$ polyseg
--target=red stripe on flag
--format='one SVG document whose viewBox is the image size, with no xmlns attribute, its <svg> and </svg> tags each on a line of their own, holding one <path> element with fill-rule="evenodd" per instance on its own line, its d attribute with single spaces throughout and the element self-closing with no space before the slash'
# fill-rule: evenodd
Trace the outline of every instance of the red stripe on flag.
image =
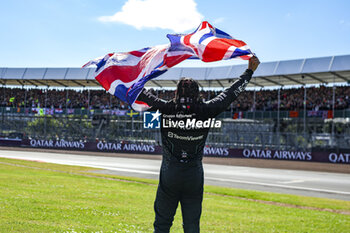
<svg viewBox="0 0 350 233">
<path fill-rule="evenodd" d="M 164 62 L 167 67 L 170 68 L 187 59 L 193 55 L 183 54 L 185 55 L 175 56 L 168 56 L 166 55 L 164 59 Z"/>
<path fill-rule="evenodd" d="M 120 80 L 125 83 L 127 83 L 132 81 L 137 78 L 138 72 L 137 73 L 138 70 L 137 66 L 110 66 L 105 69 L 98 75 L 94 78 L 104 87 L 104 89 L 108 91 L 110 89 L 111 83 L 115 81 L 116 80 Z"/>
<path fill-rule="evenodd" d="M 221 39 L 215 39 L 208 43 L 204 51 L 202 56 L 203 58 L 202 60 L 206 62 L 210 62 L 215 61 L 222 60 L 224 56 L 228 50 L 231 46 L 238 47 L 240 47 L 246 45 L 243 41 L 237 40 L 228 39 L 224 38 L 219 38 Z M 248 61 L 250 57 L 248 58 L 243 58 L 244 56 L 241 58 Z"/>
<path fill-rule="evenodd" d="M 213 29 L 213 26 L 209 23 L 207 21 L 203 21 L 205 22 L 202 22 L 201 27 L 199 30 L 200 30 L 204 29 L 208 27 L 212 29 Z"/>
<path fill-rule="evenodd" d="M 144 52 L 137 51 L 133 51 L 128 53 L 137 57 L 141 57 L 146 53 Z"/>
<path fill-rule="evenodd" d="M 192 47 L 193 47 L 190 43 L 190 39 L 192 35 L 193 34 L 191 34 L 184 36 L 184 39 L 183 40 L 185 45 Z"/>
<path fill-rule="evenodd" d="M 149 105 L 147 103 L 140 101 L 137 100 L 133 103 L 145 105 L 149 107 Z"/>
<path fill-rule="evenodd" d="M 183 37 L 183 41 L 184 45 L 185 45 L 193 49 L 196 55 L 198 55 L 198 51 L 196 47 L 195 49 L 195 45 L 194 47 L 190 42 L 191 36 L 194 34 L 190 34 L 188 35 L 187 35 Z"/>
<path fill-rule="evenodd" d="M 246 43 L 240 40 L 233 39 L 229 39 L 224 38 L 220 39 L 222 40 L 233 46 L 238 47 L 238 48 L 246 45 Z"/>
<path fill-rule="evenodd" d="M 214 28 L 211 24 L 207 22 L 208 27 L 212 29 L 214 29 Z"/>
<path fill-rule="evenodd" d="M 239 57 L 243 60 L 248 60 L 253 56 L 251 55 L 244 55 Z"/>
<path fill-rule="evenodd" d="M 201 30 L 207 27 L 208 22 L 206 21 L 204 21 L 201 26 L 200 30 Z"/>
<path fill-rule="evenodd" d="M 227 51 L 231 45 L 226 42 L 225 40 L 219 39 L 215 39 L 210 42 L 207 45 L 202 55 L 202 61 L 207 62 L 222 60 Z"/>
</svg>

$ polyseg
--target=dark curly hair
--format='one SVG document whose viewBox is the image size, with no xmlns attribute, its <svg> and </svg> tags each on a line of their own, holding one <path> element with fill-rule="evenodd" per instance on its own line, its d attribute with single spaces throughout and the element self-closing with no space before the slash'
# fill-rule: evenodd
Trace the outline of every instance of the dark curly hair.
<svg viewBox="0 0 350 233">
<path fill-rule="evenodd" d="M 194 103 L 199 101 L 199 86 L 198 82 L 191 78 L 187 78 L 183 77 L 178 81 L 175 96 L 175 101 L 178 103 L 185 104 L 189 104 Z"/>
</svg>

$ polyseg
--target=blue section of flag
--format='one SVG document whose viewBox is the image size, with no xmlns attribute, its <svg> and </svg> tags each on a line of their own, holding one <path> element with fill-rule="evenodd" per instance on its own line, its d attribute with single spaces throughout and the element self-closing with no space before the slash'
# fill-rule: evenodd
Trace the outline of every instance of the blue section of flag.
<svg viewBox="0 0 350 233">
<path fill-rule="evenodd" d="M 250 50 L 243 50 L 236 48 L 234 52 L 232 53 L 231 58 L 233 58 L 239 56 L 251 54 Z"/>
<path fill-rule="evenodd" d="M 228 34 L 224 32 L 217 28 L 215 29 L 216 35 L 217 37 L 229 39 L 233 39 L 232 36 L 231 36 Z"/>
<path fill-rule="evenodd" d="M 126 96 L 128 89 L 129 88 L 127 88 L 123 85 L 118 85 L 115 90 L 114 95 L 117 97 L 121 100 L 125 102 L 127 102 Z"/>
<path fill-rule="evenodd" d="M 106 63 L 108 59 L 108 56 L 105 56 L 101 61 L 96 64 L 97 67 L 95 72 L 98 72 Z"/>
<path fill-rule="evenodd" d="M 199 44 L 203 42 L 202 41 L 213 36 L 214 36 L 212 32 L 208 33 L 202 36 L 199 41 Z"/>
<path fill-rule="evenodd" d="M 167 37 L 169 40 L 171 45 L 168 51 L 170 52 L 173 51 L 181 51 L 185 52 L 186 51 L 191 52 L 192 50 L 192 49 L 185 46 L 181 43 L 181 37 L 184 35 L 178 34 L 168 34 Z"/>
</svg>

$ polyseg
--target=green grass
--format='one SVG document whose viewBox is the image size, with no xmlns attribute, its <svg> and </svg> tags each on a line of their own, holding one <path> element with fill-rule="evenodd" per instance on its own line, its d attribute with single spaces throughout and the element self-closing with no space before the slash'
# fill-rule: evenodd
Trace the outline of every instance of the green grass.
<svg viewBox="0 0 350 233">
<path fill-rule="evenodd" d="M 0 232 L 153 232 L 152 224 L 154 219 L 153 206 L 156 190 L 157 181 L 144 179 L 131 178 L 91 173 L 92 168 L 51 164 L 0 158 Z M 288 195 L 206 186 L 203 204 L 203 212 L 201 220 L 201 232 L 344 232 L 349 232 L 350 226 L 350 215 L 314 210 L 294 208 L 261 203 L 250 200 L 244 200 L 239 198 L 245 198 L 319 208 L 325 208 L 350 212 L 350 202 L 344 201 Z M 178 211 L 171 232 L 182 232 L 181 221 L 181 211 Z M 125 182 L 116 180 L 102 179 L 104 177 L 133 181 Z M 3 163 L 22 165 L 27 167 L 15 166 Z M 97 177 L 86 177 L 87 173 Z"/>
</svg>

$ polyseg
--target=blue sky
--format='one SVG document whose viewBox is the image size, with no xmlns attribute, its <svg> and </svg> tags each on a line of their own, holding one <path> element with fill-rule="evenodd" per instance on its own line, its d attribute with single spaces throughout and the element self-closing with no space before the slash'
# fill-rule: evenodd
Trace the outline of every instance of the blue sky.
<svg viewBox="0 0 350 233">
<path fill-rule="evenodd" d="M 263 62 L 281 60 L 350 54 L 350 0 L 295 0 L 291 1 L 271 0 L 254 0 L 246 1 L 224 0 L 109 0 L 102 1 L 92 0 L 17 0 L 7 1 L 1 0 L 0 15 L 0 67 L 80 67 L 91 59 L 104 55 L 109 52 L 121 52 L 134 50 L 149 46 L 168 43 L 166 34 L 176 32 L 191 32 L 196 28 L 201 20 L 206 20 L 215 26 L 237 38 L 245 41 Z M 178 66 L 206 66 L 234 64 L 239 64 L 237 60 L 225 62 L 218 62 L 211 64 L 189 61 Z"/>
</svg>

